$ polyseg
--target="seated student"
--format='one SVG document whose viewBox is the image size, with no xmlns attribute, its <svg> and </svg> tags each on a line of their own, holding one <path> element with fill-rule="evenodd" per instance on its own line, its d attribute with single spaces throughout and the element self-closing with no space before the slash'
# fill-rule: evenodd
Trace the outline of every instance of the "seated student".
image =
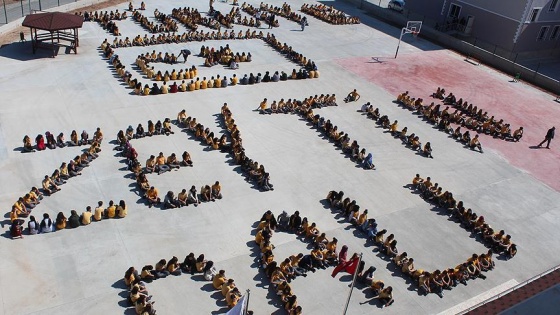
<svg viewBox="0 0 560 315">
<path fill-rule="evenodd" d="M 344 100 L 346 103 L 354 101 L 358 101 L 359 100 L 361 96 L 358 94 L 356 89 L 355 89 L 351 92 L 350 92 Z"/>
<path fill-rule="evenodd" d="M 474 150 L 477 147 L 482 154 L 483 152 L 479 139 L 479 135 L 477 134 L 470 142 L 469 144 L 470 148 Z"/>
<path fill-rule="evenodd" d="M 147 265 L 143 267 L 141 272 L 140 274 L 140 278 L 143 280 L 141 281 L 150 282 L 156 278 L 152 273 L 152 270 L 155 268 L 151 265 Z"/>
<path fill-rule="evenodd" d="M 171 209 L 179 207 L 179 205 L 180 205 L 173 192 L 174 191 L 168 191 L 164 199 L 164 206 L 163 204 L 164 209 Z"/>
<path fill-rule="evenodd" d="M 389 127 L 389 131 L 392 135 L 396 135 L 399 131 L 398 130 L 398 122 L 396 119 Z"/>
<path fill-rule="evenodd" d="M 233 279 L 228 279 L 227 281 L 223 283 L 220 289 L 223 296 L 226 297 L 228 293 L 229 292 L 235 288 L 236 286 Z"/>
<path fill-rule="evenodd" d="M 182 161 L 179 163 L 183 166 L 193 166 L 193 163 L 189 153 L 187 151 L 183 151 L 185 152 L 182 155 Z"/>
<path fill-rule="evenodd" d="M 35 152 L 35 149 L 33 149 L 33 146 L 31 142 L 31 138 L 30 137 L 26 135 L 23 139 L 23 152 Z"/>
<path fill-rule="evenodd" d="M 221 190 L 221 186 L 219 181 L 216 181 L 214 185 L 211 186 L 211 188 L 212 198 L 219 199 L 223 198 L 222 197 Z"/>
<path fill-rule="evenodd" d="M 60 191 L 60 189 L 51 179 L 48 175 L 45 175 L 44 179 L 42 182 L 42 187 L 46 194 L 49 195 L 50 195 L 58 191 Z"/>
<path fill-rule="evenodd" d="M 103 201 L 99 201 L 98 203 L 98 207 L 95 208 L 93 216 L 93 220 L 96 221 L 101 221 L 103 218 L 105 210 L 103 207 Z"/>
<path fill-rule="evenodd" d="M 167 264 L 166 266 L 166 270 L 170 273 L 168 274 L 174 275 L 176 276 L 181 274 L 181 270 L 178 262 L 178 258 L 175 256 L 173 256 Z"/>
<path fill-rule="evenodd" d="M 57 215 L 56 222 L 55 220 L 56 226 L 56 230 L 58 230 L 65 229 L 67 225 L 67 219 L 62 212 L 59 212 Z M 43 230 L 42 233 L 44 233 Z"/>
<path fill-rule="evenodd" d="M 174 133 L 171 129 L 171 122 L 169 118 L 165 118 L 165 119 L 162 125 L 162 133 L 163 133 L 168 136 L 169 135 Z"/>
<path fill-rule="evenodd" d="M 156 169 L 159 175 L 164 172 L 169 171 L 170 169 L 166 164 L 166 159 L 162 152 L 161 151 L 156 159 Z"/>
<path fill-rule="evenodd" d="M 40 224 L 39 227 L 39 233 L 49 233 L 55 231 L 55 225 L 47 213 L 44 213 L 43 215 L 43 219 Z"/>
<path fill-rule="evenodd" d="M 204 185 L 200 190 L 200 196 L 202 197 L 202 201 L 215 201 L 213 197 L 212 196 L 212 190 L 209 185 Z"/>
<path fill-rule="evenodd" d="M 393 287 L 389 286 L 388 287 L 381 290 L 379 292 L 373 299 L 378 299 L 383 303 L 382 307 L 387 307 L 391 305 L 394 301 L 392 293 L 392 288 Z"/>
<path fill-rule="evenodd" d="M 87 210 L 83 212 L 81 216 L 81 224 L 83 225 L 87 225 L 91 223 L 92 221 L 92 216 L 93 216 L 91 207 L 87 205 L 86 209 Z"/>
<path fill-rule="evenodd" d="M 149 159 L 146 161 L 145 172 L 147 173 L 151 173 L 155 171 L 156 169 L 156 157 L 153 155 L 151 155 Z"/>
<path fill-rule="evenodd" d="M 148 202 L 150 208 L 154 205 L 160 204 L 161 200 L 158 196 L 159 193 L 157 189 L 153 186 L 152 186 L 146 191 L 145 196 Z"/>
<path fill-rule="evenodd" d="M 77 210 L 71 210 L 71 214 L 69 218 L 68 219 L 68 223 L 67 228 L 76 228 L 80 226 L 80 218 L 76 211 Z"/>
<path fill-rule="evenodd" d="M 225 271 L 223 270 L 221 270 L 213 277 L 212 282 L 213 287 L 217 290 L 221 290 L 222 287 L 224 283 L 226 283 L 228 279 L 227 278 L 225 275 Z"/>
<path fill-rule="evenodd" d="M 153 273 L 156 278 L 163 278 L 167 277 L 170 273 L 166 269 L 167 262 L 165 259 L 161 259 L 155 266 L 154 272 Z"/>
<path fill-rule="evenodd" d="M 432 153 L 431 155 L 432 151 L 432 150 L 430 142 L 427 142 L 424 147 L 423 149 L 423 153 L 427 156 L 425 157 L 433 158 Z"/>
<path fill-rule="evenodd" d="M 180 163 L 177 160 L 175 153 L 173 153 L 167 158 L 166 163 L 166 165 L 170 167 L 172 169 L 176 168 L 177 169 L 181 168 L 180 167 Z"/>
<path fill-rule="evenodd" d="M 260 114 L 270 114 L 271 112 L 271 110 L 267 108 L 267 98 L 263 98 L 265 99 L 260 103 L 258 108 L 256 109 L 258 110 Z"/>
<path fill-rule="evenodd" d="M 122 218 L 126 217 L 128 212 L 126 211 L 128 210 L 126 204 L 124 200 L 120 200 L 119 204 L 116 209 L 116 217 L 121 218 Z"/>
<path fill-rule="evenodd" d="M 14 204 L 12 207 L 12 212 L 16 215 L 16 219 L 18 217 L 26 217 L 31 213 L 31 209 L 27 209 L 24 202 L 24 199 L 20 197 Z"/>
<path fill-rule="evenodd" d="M 10 227 L 10 236 L 12 239 L 21 238 L 22 240 L 23 236 L 23 233 L 22 235 L 23 229 L 20 220 L 13 220 Z"/>
<path fill-rule="evenodd" d="M 201 203 L 198 197 L 197 191 L 195 186 L 193 185 L 189 191 L 188 193 L 188 197 L 187 202 L 190 203 L 194 204 L 196 206 Z"/>
<path fill-rule="evenodd" d="M 522 138 L 523 134 L 523 127 L 519 127 L 519 129 L 515 130 L 512 137 L 515 142 L 517 142 Z"/>
<path fill-rule="evenodd" d="M 28 222 L 28 230 L 30 235 L 35 235 L 39 233 L 40 227 L 39 223 L 36 220 L 34 216 L 30 216 L 30 220 Z M 22 224 L 20 221 L 20 225 Z M 13 219 L 12 222 L 14 221 Z"/>
</svg>

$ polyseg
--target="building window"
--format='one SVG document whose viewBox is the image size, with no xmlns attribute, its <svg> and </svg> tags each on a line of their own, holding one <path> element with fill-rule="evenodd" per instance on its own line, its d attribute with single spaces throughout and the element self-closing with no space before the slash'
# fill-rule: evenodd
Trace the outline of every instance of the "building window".
<svg viewBox="0 0 560 315">
<path fill-rule="evenodd" d="M 458 19 L 460 15 L 461 10 L 461 6 L 459 6 L 455 4 L 451 4 L 449 12 L 449 17 L 456 19 L 454 18 L 457 18 Z"/>
<path fill-rule="evenodd" d="M 541 8 L 534 8 L 531 13 L 529 17 L 529 22 L 535 22 L 537 19 L 540 9 Z"/>
<path fill-rule="evenodd" d="M 548 26 L 542 26 L 538 34 L 537 41 L 541 41 L 545 39 L 547 33 L 549 28 Z"/>
<path fill-rule="evenodd" d="M 560 25 L 557 25 L 553 27 L 550 37 L 550 40 L 554 40 L 557 39 L 560 31 Z"/>
<path fill-rule="evenodd" d="M 550 2 L 549 11 L 550 12 L 556 11 L 557 6 L 558 4 L 558 0 L 553 0 Z"/>
</svg>

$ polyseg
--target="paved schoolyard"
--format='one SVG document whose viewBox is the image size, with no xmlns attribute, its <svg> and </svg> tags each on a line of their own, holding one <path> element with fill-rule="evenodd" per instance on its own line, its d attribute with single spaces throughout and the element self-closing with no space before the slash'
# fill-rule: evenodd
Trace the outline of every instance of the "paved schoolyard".
<svg viewBox="0 0 560 315">
<path fill-rule="evenodd" d="M 15 240 L 0 237 L 0 247 L 4 257 L 0 263 L 1 314 L 88 314 L 133 312 L 122 307 L 124 298 L 120 282 L 128 266 L 141 267 L 175 255 L 181 260 L 190 252 L 203 253 L 235 280 L 241 289 L 251 289 L 250 307 L 257 314 L 282 314 L 254 265 L 252 233 L 256 222 L 267 208 L 277 213 L 299 210 L 328 235 L 349 246 L 351 252 L 363 252 L 366 264 L 377 266 L 376 277 L 395 288 L 395 305 L 382 310 L 373 304 L 359 305 L 372 295 L 362 289 L 354 291 L 348 314 L 393 313 L 435 314 L 442 312 L 453 313 L 560 263 L 558 256 L 560 212 L 558 140 L 553 141 L 551 150 L 535 150 L 528 148 L 540 140 L 550 125 L 559 124 L 560 110 L 550 95 L 525 85 L 509 83 L 506 76 L 483 67 L 471 66 L 454 54 L 425 41 L 405 38 L 396 61 L 389 58 L 394 55 L 399 30 L 381 23 L 342 3 L 348 13 L 359 14 L 366 24 L 334 26 L 309 17 L 310 25 L 303 33 L 297 24 L 280 18 L 281 26 L 272 33 L 317 63 L 321 74 L 320 79 L 271 83 L 148 97 L 133 96 L 113 75 L 97 48 L 104 38 L 113 39 L 95 23 L 85 23 L 80 35 L 79 55 L 60 54 L 55 58 L 33 58 L 29 44 L 13 44 L 0 50 L 0 92 L 3 96 L 0 110 L 0 207 L 7 214 L 15 200 L 61 164 L 76 155 L 81 148 L 67 148 L 24 154 L 18 152 L 24 134 L 33 137 L 48 130 L 54 133 L 87 130 L 91 136 L 98 125 L 106 133 L 100 157 L 78 178 L 71 178 L 61 191 L 43 201 L 34 211 L 35 215 L 78 212 L 100 200 L 127 200 L 130 214 L 123 220 L 107 220 L 85 227 Z M 396 235 L 400 248 L 416 259 L 416 266 L 429 270 L 454 266 L 473 254 L 487 250 L 460 227 L 432 210 L 428 204 L 404 187 L 416 173 L 429 176 L 488 220 L 493 227 L 506 230 L 519 247 L 519 255 L 510 261 L 498 260 L 486 280 L 476 280 L 447 292 L 442 300 L 435 295 L 419 296 L 414 285 L 393 273 L 392 266 L 320 203 L 330 189 L 343 190 L 384 227 Z M 223 103 L 227 101 L 242 135 L 247 155 L 266 166 L 276 190 L 261 193 L 246 182 L 225 154 L 209 150 L 177 129 L 174 135 L 133 141 L 143 162 L 150 154 L 190 151 L 195 167 L 148 177 L 161 193 L 221 181 L 225 199 L 192 207 L 164 211 L 143 205 L 134 191 L 132 182 L 110 143 L 120 129 L 168 117 L 172 118 L 182 109 L 215 132 L 221 133 L 217 115 Z M 437 85 L 484 106 L 488 112 L 526 130 L 521 143 L 507 143 L 481 136 L 485 154 L 468 150 L 392 102 L 399 91 L 407 90 L 426 99 Z M 262 99 L 298 98 L 335 92 L 341 105 L 317 111 L 374 154 L 377 171 L 363 171 L 294 115 L 258 115 L 254 110 Z M 224 313 L 224 305 L 200 278 L 183 275 L 148 284 L 159 314 L 193 314 Z M 306 314 L 341 314 L 348 291 L 347 277 L 330 278 L 330 271 L 322 271 L 294 281 L 292 286 Z M 435 159 L 425 159 L 406 148 L 357 111 L 364 101 L 371 101 L 377 108 L 433 145 Z M 237 74 L 282 70 L 289 71 L 296 67 L 258 40 L 227 41 L 236 51 L 251 51 L 255 61 L 242 65 Z M 155 50 L 177 52 L 185 46 L 197 53 L 203 43 L 219 48 L 227 42 L 212 42 L 117 49 L 127 69 L 139 53 Z M 273 238 L 278 259 L 308 249 L 292 235 L 277 233 Z M 148 0 L 145 15 L 152 16 L 154 8 L 169 14 L 173 7 L 193 6 L 206 13 L 207 1 L 167 1 L 163 3 Z M 124 37 L 146 33 L 130 19 L 117 22 Z M 342 97 L 355 87 L 362 96 L 360 103 L 342 104 Z M 200 70 L 201 76 L 222 75 L 230 76 L 235 72 L 218 67 Z M 371 56 L 387 57 L 382 64 L 368 63 Z M 232 6 L 216 1 L 216 9 L 228 12 Z M 9 220 L 6 216 L 2 230 L 8 231 Z M 194 63 L 200 68 L 201 59 L 189 58 Z M 303 1 L 297 0 L 291 5 L 295 10 Z M 280 6 L 283 1 L 271 0 L 267 1 Z"/>
</svg>

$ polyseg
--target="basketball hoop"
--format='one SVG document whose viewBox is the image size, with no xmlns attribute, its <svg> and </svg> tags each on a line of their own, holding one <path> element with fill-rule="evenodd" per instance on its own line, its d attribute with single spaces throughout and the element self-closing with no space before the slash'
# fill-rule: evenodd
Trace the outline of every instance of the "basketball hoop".
<svg viewBox="0 0 560 315">
<path fill-rule="evenodd" d="M 419 32 L 420 33 L 423 22 L 421 21 L 408 21 L 406 25 L 406 27 L 401 28 L 401 32 L 395 55 L 395 58 L 397 58 L 398 53 L 401 41 L 403 37 L 403 35 L 408 34 L 412 34 L 414 39 L 416 40 L 418 36 Z"/>
</svg>

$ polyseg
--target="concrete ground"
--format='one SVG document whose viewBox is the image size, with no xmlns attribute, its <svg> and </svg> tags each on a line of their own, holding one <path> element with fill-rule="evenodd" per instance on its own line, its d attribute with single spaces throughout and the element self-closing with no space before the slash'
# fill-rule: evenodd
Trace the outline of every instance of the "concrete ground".
<svg viewBox="0 0 560 315">
<path fill-rule="evenodd" d="M 252 229 L 265 210 L 292 212 L 298 210 L 330 237 L 336 237 L 353 252 L 362 252 L 367 265 L 377 266 L 375 277 L 394 287 L 396 303 L 383 311 L 375 304 L 359 305 L 372 295 L 361 287 L 354 291 L 348 314 L 369 314 L 373 312 L 426 314 L 455 313 L 559 264 L 560 187 L 556 178 L 560 175 L 558 138 L 553 141 L 550 151 L 530 149 L 560 117 L 560 109 L 550 95 L 525 85 L 509 83 L 510 78 L 487 68 L 468 65 L 458 56 L 426 41 L 404 38 L 397 60 L 393 58 L 400 31 L 366 16 L 354 8 L 337 2 L 347 13 L 358 14 L 365 24 L 334 26 L 309 17 L 310 26 L 303 33 L 297 24 L 280 18 L 281 26 L 271 32 L 317 63 L 321 74 L 320 79 L 271 83 L 147 97 L 134 96 L 115 77 L 97 49 L 104 38 L 113 38 L 95 23 L 85 23 L 80 33 L 79 55 L 66 54 L 62 49 L 54 60 L 44 50 L 33 57 L 30 45 L 16 43 L 0 49 L 2 107 L 0 113 L 0 207 L 7 214 L 17 198 L 39 184 L 42 178 L 81 151 L 79 147 L 20 154 L 22 136 L 64 132 L 68 139 L 71 129 L 93 131 L 100 126 L 106 136 L 100 157 L 77 178 L 73 178 L 53 197 L 46 197 L 34 211 L 35 215 L 79 212 L 100 200 L 125 200 L 129 205 L 129 215 L 123 220 L 106 220 L 86 227 L 16 240 L 0 237 L 0 248 L 5 258 L 0 261 L 0 314 L 133 314 L 123 307 L 126 294 L 121 280 L 128 266 L 139 267 L 176 256 L 181 260 L 190 252 L 205 254 L 243 289 L 251 289 L 250 307 L 257 314 L 282 314 L 255 264 Z M 510 233 L 520 252 L 509 261 L 499 259 L 486 280 L 475 280 L 446 292 L 444 298 L 418 295 L 416 286 L 395 274 L 390 264 L 320 203 L 330 189 L 342 190 L 398 239 L 400 249 L 416 259 L 416 266 L 428 270 L 447 268 L 461 263 L 473 253 L 482 253 L 487 249 L 456 224 L 436 212 L 420 198 L 404 187 L 418 173 L 432 178 L 497 228 Z M 221 181 L 225 198 L 214 203 L 168 211 L 145 207 L 134 190 L 134 184 L 110 143 L 119 130 L 168 117 L 172 118 L 182 109 L 215 132 L 221 133 L 217 115 L 223 103 L 227 102 L 240 129 L 247 155 L 265 165 L 276 190 L 262 193 L 246 182 L 225 154 L 207 149 L 184 133 L 133 141 L 143 162 L 150 154 L 190 151 L 195 167 L 152 176 L 148 178 L 162 193 Z M 392 102 L 399 91 L 407 90 L 426 99 L 438 85 L 485 105 L 489 113 L 526 128 L 520 143 L 507 143 L 481 135 L 485 154 L 468 150 Z M 374 155 L 377 171 L 366 171 L 358 167 L 294 115 L 258 115 L 254 110 L 262 99 L 298 98 L 335 92 L 341 106 L 317 110 Z M 159 314 L 225 314 L 224 305 L 200 278 L 183 275 L 148 284 Z M 328 269 L 294 281 L 292 285 L 305 314 L 342 314 L 348 291 L 348 275 L 332 279 Z M 258 40 L 196 43 L 117 49 L 118 54 L 128 69 L 138 53 L 155 50 L 177 52 L 185 46 L 197 53 L 203 43 L 218 47 L 229 43 L 234 50 L 252 52 L 254 62 L 242 65 L 237 74 L 291 69 L 296 67 Z M 409 150 L 356 111 L 367 100 L 433 145 L 435 159 L 426 159 Z M 307 246 L 290 234 L 278 233 L 272 237 L 278 259 L 307 250 Z M 207 1 L 147 1 L 146 15 L 152 16 L 154 8 L 169 14 L 173 7 L 193 6 L 206 13 Z M 200 59 L 190 57 L 188 65 L 196 64 L 202 76 L 231 75 L 235 72 L 220 68 L 202 69 Z M 133 37 L 146 31 L 129 20 L 117 22 L 124 36 Z M 355 87 L 361 95 L 360 103 L 342 104 L 342 97 Z M 229 12 L 231 6 L 216 0 L 216 9 Z M 380 64 L 369 63 L 372 55 L 387 61 Z M 8 215 L 3 222 L 3 231 L 9 231 Z M 294 10 L 304 1 L 291 1 Z M 284 1 L 268 0 L 279 6 Z M 163 69 L 173 67 L 155 64 Z"/>
</svg>

